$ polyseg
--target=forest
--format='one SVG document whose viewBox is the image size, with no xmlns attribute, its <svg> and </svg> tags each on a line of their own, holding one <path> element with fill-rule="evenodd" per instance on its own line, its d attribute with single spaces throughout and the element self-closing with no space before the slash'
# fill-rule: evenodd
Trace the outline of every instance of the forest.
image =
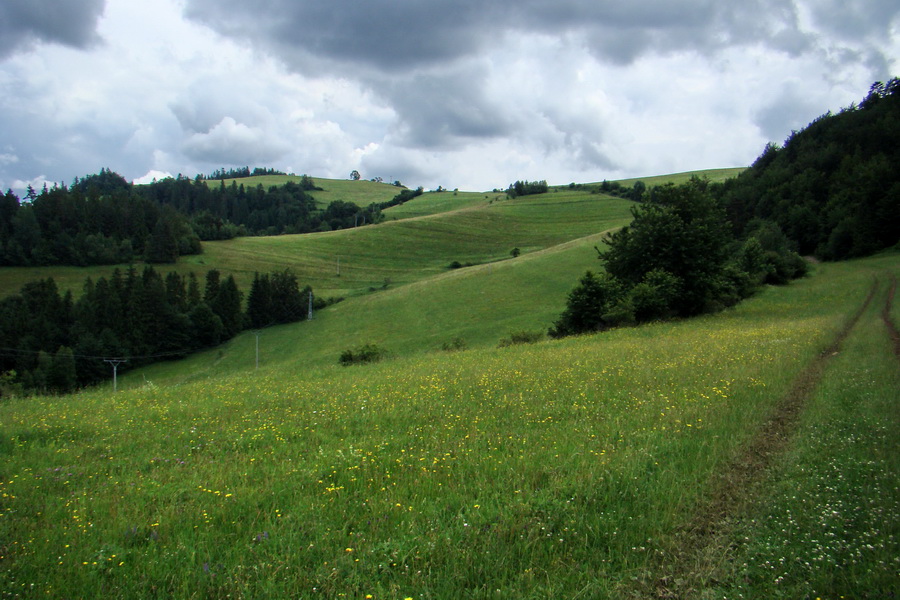
<svg viewBox="0 0 900 600">
<path fill-rule="evenodd" d="M 257 329 L 307 318 L 312 290 L 308 285 L 301 289 L 296 276 L 289 270 L 256 275 L 249 291 L 244 310 L 244 295 L 231 275 L 224 279 L 218 270 L 209 270 L 202 282 L 192 273 L 185 278 L 173 271 L 165 275 L 146 265 L 141 272 L 132 266 L 123 271 L 116 268 L 110 278 L 86 279 L 81 297 L 75 300 L 70 292 L 61 295 L 52 277 L 26 284 L 15 294 L 0 301 L 0 395 L 33 391 L 66 393 L 111 377 L 109 359 L 125 360 L 121 370 L 161 360 L 180 358 L 199 349 L 215 346 L 233 337 L 246 328 Z M 313 309 L 320 309 L 336 301 L 314 298 Z"/>
<path fill-rule="evenodd" d="M 777 223 L 802 255 L 812 255 L 824 260 L 837 260 L 868 255 L 893 246 L 900 240 L 900 138 L 900 79 L 894 78 L 886 83 L 876 82 L 859 105 L 852 105 L 836 114 L 826 113 L 801 130 L 792 134 L 782 147 L 770 143 L 749 169 L 713 190 L 723 203 L 736 234 L 740 235 L 754 229 L 756 220 L 763 219 Z"/>
<path fill-rule="evenodd" d="M 217 185 L 198 176 L 193 179 L 181 176 L 161 180 L 145 185 L 132 185 L 120 175 L 103 168 L 100 173 L 76 179 L 69 185 L 46 186 L 39 192 L 30 187 L 22 200 L 10 190 L 0 197 L 0 265 L 21 266 L 121 264 L 141 260 L 151 263 L 174 263 L 179 255 L 202 253 L 201 241 L 228 239 L 238 236 L 280 235 L 343 229 L 383 221 L 381 205 L 375 204 L 362 208 L 348 201 L 335 200 L 322 210 L 308 192 L 315 189 L 312 179 L 306 176 L 279 186 L 246 187 L 234 181 L 227 187 L 223 180 Z"/>
<path fill-rule="evenodd" d="M 604 265 L 602 274 L 587 272 L 569 294 L 566 308 L 549 331 L 550 336 L 559 337 L 644 322 L 715 312 L 750 296 L 763 284 L 782 284 L 805 274 L 808 268 L 800 254 L 831 261 L 869 255 L 897 245 L 900 240 L 900 170 L 900 78 L 885 83 L 874 83 L 865 100 L 836 114 L 826 113 L 801 131 L 793 133 L 782 148 L 770 143 L 750 168 L 736 178 L 717 185 L 695 179 L 686 184 L 650 187 L 637 182 L 628 196 L 636 201 L 631 224 L 605 237 L 607 248 L 597 252 Z M 621 185 L 602 182 L 601 191 L 623 195 Z"/>
</svg>

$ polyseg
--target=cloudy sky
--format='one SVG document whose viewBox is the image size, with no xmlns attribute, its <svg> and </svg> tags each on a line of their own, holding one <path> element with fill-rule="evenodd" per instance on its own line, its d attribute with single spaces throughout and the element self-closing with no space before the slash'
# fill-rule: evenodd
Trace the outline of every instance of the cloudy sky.
<svg viewBox="0 0 900 600">
<path fill-rule="evenodd" d="M 872 82 L 900 74 L 900 3 L 892 0 L 347 0 L 3 0 L 0 4 L 0 188 L 21 190 L 30 183 L 63 182 L 108 167 L 130 179 L 163 174 L 206 174 L 220 167 L 265 166 L 322 177 L 347 178 L 351 170 L 413 186 L 486 190 L 523 178 L 561 184 L 751 164 L 768 141 L 779 142 L 820 114 L 860 101 Z"/>
</svg>

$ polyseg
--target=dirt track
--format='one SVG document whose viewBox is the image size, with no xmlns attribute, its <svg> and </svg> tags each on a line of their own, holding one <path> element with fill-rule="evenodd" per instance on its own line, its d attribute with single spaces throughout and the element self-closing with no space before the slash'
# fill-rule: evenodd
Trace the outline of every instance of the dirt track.
<svg viewBox="0 0 900 600">
<path fill-rule="evenodd" d="M 743 451 L 725 468 L 714 477 L 709 496 L 696 510 L 695 515 L 685 527 L 676 534 L 677 547 L 664 557 L 652 580 L 645 580 L 638 596 L 665 599 L 683 599 L 696 597 L 712 578 L 716 567 L 731 550 L 731 542 L 728 536 L 731 523 L 743 513 L 756 495 L 767 471 L 786 449 L 798 426 L 801 413 L 820 381 L 829 359 L 840 351 L 841 346 L 873 299 L 879 286 L 876 280 L 863 304 L 835 337 L 831 344 L 798 374 L 786 395 L 779 401 L 770 417 L 754 436 Z M 892 279 L 892 285 L 882 316 L 894 341 L 894 349 L 900 359 L 900 335 L 890 319 L 890 313 L 896 281 Z"/>
</svg>

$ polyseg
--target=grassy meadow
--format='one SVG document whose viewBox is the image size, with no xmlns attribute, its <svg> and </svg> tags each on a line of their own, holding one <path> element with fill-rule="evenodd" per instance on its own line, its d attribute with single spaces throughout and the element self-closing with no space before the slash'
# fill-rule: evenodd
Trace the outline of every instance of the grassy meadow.
<svg viewBox="0 0 900 600">
<path fill-rule="evenodd" d="M 659 559 L 678 545 L 674 533 L 688 521 L 713 480 L 764 422 L 797 374 L 824 350 L 863 303 L 876 277 L 881 283 L 876 299 L 831 362 L 786 457 L 770 475 L 750 514 L 733 524 L 734 545 L 698 597 L 886 597 L 897 592 L 897 397 L 900 363 L 890 349 L 878 312 L 885 301 L 887 276 L 900 274 L 898 254 L 817 267 L 813 275 L 786 287 L 770 288 L 732 310 L 688 321 L 660 323 L 583 337 L 498 349 L 486 338 L 459 352 L 404 350 L 435 319 L 434 342 L 461 332 L 475 336 L 492 303 L 508 301 L 507 313 L 559 313 L 561 299 L 532 295 L 511 282 L 531 282 L 557 260 L 575 272 L 592 252 L 590 239 L 511 260 L 452 272 L 336 305 L 308 323 L 285 327 L 262 368 L 226 369 L 197 378 L 148 378 L 115 395 L 101 388 L 66 397 L 18 399 L 0 403 L 0 593 L 3 597 L 360 598 L 622 598 L 642 595 L 641 583 L 664 575 Z M 304 336 L 352 319 L 386 337 L 374 340 L 400 352 L 382 363 L 344 368 L 316 355 Z M 448 305 L 445 316 L 402 306 L 411 300 Z M 395 327 L 378 329 L 393 307 L 400 312 Z M 507 282 L 490 290 L 489 277 L 505 277 Z M 448 295 L 466 289 L 472 294 L 450 302 Z M 480 288 L 498 297 L 478 302 Z M 227 363 L 231 348 L 216 359 Z"/>
<path fill-rule="evenodd" d="M 323 208 L 331 202 L 337 200 L 352 202 L 364 207 L 372 203 L 378 203 L 390 200 L 399 193 L 401 189 L 388 183 L 382 183 L 365 180 L 354 181 L 317 178 L 312 178 L 315 185 L 322 189 L 309 192 Z M 280 186 L 290 182 L 300 183 L 301 177 L 294 175 L 262 175 L 237 179 L 229 178 L 222 180 L 207 180 L 207 185 L 216 186 L 224 184 L 227 188 L 233 183 L 246 188 L 255 188 L 260 184 L 266 189 L 273 186 Z"/>
<path fill-rule="evenodd" d="M 712 169 L 646 177 L 620 180 L 617 182 L 626 187 L 631 186 L 638 181 L 642 181 L 648 186 L 656 186 L 670 184 L 679 185 L 687 182 L 694 176 L 706 179 L 712 182 L 721 182 L 737 176 L 747 168 L 745 167 L 733 167 L 735 168 Z"/>
<path fill-rule="evenodd" d="M 303 285 L 310 284 L 319 296 L 343 296 L 365 294 L 375 289 L 406 284 L 446 272 L 453 260 L 465 264 L 480 264 L 510 259 L 512 249 L 518 247 L 524 255 L 623 225 L 630 220 L 630 201 L 581 192 L 565 192 L 492 202 L 479 195 L 477 204 L 464 199 L 462 208 L 441 212 L 454 207 L 452 192 L 422 195 L 400 207 L 426 215 L 389 222 L 378 225 L 314 234 L 238 238 L 219 242 L 204 242 L 204 254 L 181 257 L 176 265 L 157 265 L 159 271 L 193 272 L 202 278 L 210 268 L 218 268 L 225 276 L 232 274 L 246 293 L 256 271 L 263 272 L 292 268 Z M 45 277 L 53 277 L 61 289 L 79 296 L 85 277 L 110 276 L 115 266 L 83 268 L 73 267 L 0 268 L 0 290 L 6 294 L 16 293 L 24 283 Z"/>
</svg>

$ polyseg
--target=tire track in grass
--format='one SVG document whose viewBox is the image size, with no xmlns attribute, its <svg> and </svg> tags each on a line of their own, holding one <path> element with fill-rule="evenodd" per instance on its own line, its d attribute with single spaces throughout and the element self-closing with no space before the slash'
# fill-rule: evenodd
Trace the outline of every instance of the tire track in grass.
<svg viewBox="0 0 900 600">
<path fill-rule="evenodd" d="M 756 496 L 769 468 L 779 459 L 799 426 L 800 416 L 806 403 L 820 382 L 830 358 L 839 352 L 842 344 L 873 300 L 878 288 L 876 279 L 862 305 L 842 328 L 828 347 L 815 358 L 797 375 L 788 391 L 774 407 L 772 414 L 735 459 L 711 479 L 711 492 L 697 508 L 694 517 L 675 535 L 672 547 L 663 553 L 657 567 L 638 583 L 637 596 L 673 600 L 699 597 L 708 583 L 715 583 L 714 576 L 719 565 L 726 561 L 732 550 L 730 535 L 732 523 L 740 517 Z M 890 311 L 891 294 L 885 311 Z"/>
<path fill-rule="evenodd" d="M 900 331 L 897 326 L 893 321 L 891 314 L 895 292 L 897 285 L 897 281 L 895 276 L 891 275 L 891 283 L 886 302 L 881 314 L 889 335 L 893 343 L 893 349 L 896 357 L 900 360 Z"/>
</svg>

